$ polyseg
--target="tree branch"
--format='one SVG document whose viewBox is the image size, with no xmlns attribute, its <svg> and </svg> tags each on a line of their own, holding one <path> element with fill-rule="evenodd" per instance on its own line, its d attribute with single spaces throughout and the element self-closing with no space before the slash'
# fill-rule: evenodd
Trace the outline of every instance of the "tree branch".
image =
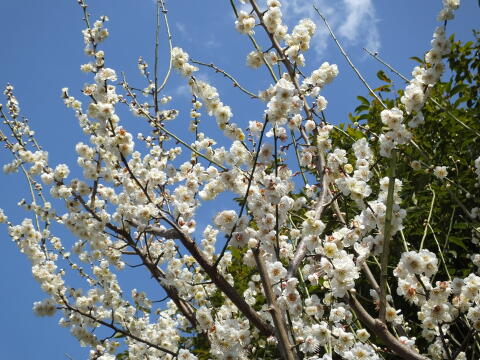
<svg viewBox="0 0 480 360">
<path fill-rule="evenodd" d="M 379 300 L 380 300 L 379 308 L 380 312 L 379 316 L 381 321 L 385 322 L 387 304 L 386 299 L 386 289 L 388 277 L 388 264 L 390 248 L 390 239 L 392 235 L 392 215 L 394 199 L 394 192 L 396 172 L 396 151 L 394 148 L 391 152 L 389 171 L 389 183 L 388 188 L 385 221 L 385 225 L 383 237 L 383 247 L 381 259 L 381 275 Z"/>
<path fill-rule="evenodd" d="M 394 352 L 404 360 L 428 360 L 427 358 L 406 346 L 402 343 L 390 333 L 386 325 L 381 321 L 370 316 L 363 306 L 362 306 L 351 292 L 348 296 L 348 300 L 349 304 L 362 324 L 366 326 L 370 331 L 383 341 L 386 347 Z"/>
<path fill-rule="evenodd" d="M 290 360 L 295 360 L 296 358 L 289 340 L 285 322 L 278 306 L 276 302 L 276 298 L 273 292 L 271 281 L 263 258 L 260 253 L 260 248 L 253 248 L 252 250 L 259 272 L 264 290 L 269 312 L 271 315 L 276 328 L 276 332 L 278 343 L 278 347 L 282 355 L 283 359 Z"/>
<path fill-rule="evenodd" d="M 233 286 L 229 284 L 225 278 L 218 272 L 217 268 L 208 261 L 201 252 L 194 240 L 182 231 L 175 222 L 167 218 L 163 219 L 178 232 L 181 243 L 187 249 L 197 262 L 204 270 L 208 275 L 214 284 L 226 295 L 260 332 L 263 335 L 268 336 L 273 335 L 275 331 L 273 327 L 264 321 L 252 307 L 246 303 L 245 299 L 241 296 Z M 155 234 L 160 234 L 164 233 L 164 230 L 150 225 L 145 231 Z"/>
<path fill-rule="evenodd" d="M 68 302 L 64 297 L 60 295 L 61 298 L 66 308 L 71 311 L 75 312 L 85 317 L 90 319 L 99 324 L 107 327 L 125 336 L 132 338 L 132 339 L 145 344 L 151 347 L 176 357 L 177 353 L 168 349 L 162 347 L 140 338 L 138 336 L 134 335 L 129 332 L 115 326 L 102 320 L 95 318 L 92 314 L 85 313 L 78 309 L 71 306 Z"/>
</svg>

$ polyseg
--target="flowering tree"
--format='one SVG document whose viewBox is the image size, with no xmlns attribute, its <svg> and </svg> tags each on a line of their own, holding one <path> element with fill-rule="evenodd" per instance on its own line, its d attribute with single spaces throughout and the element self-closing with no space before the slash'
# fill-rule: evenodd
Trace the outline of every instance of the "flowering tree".
<svg viewBox="0 0 480 360">
<path fill-rule="evenodd" d="M 444 0 L 429 51 L 405 81 L 407 87 L 386 101 L 391 81 L 383 71 L 378 74 L 386 85 L 372 91 L 346 54 L 320 11 L 316 10 L 373 99 L 362 98 L 349 127 L 329 125 L 323 114 L 328 102 L 320 93 L 339 74 L 336 65 L 325 63 L 307 76 L 300 71 L 317 25 L 310 19 L 301 20 L 290 32 L 282 22 L 281 2 L 268 0 L 265 10 L 254 0 L 243 1 L 248 12 L 238 10 L 235 1 L 231 0 L 237 30 L 251 40 L 254 50 L 246 56 L 248 66 L 265 69 L 272 77 L 272 86 L 257 95 L 247 90 L 231 75 L 214 65 L 192 61 L 184 50 L 170 44 L 170 67 L 184 76 L 193 96 L 190 129 L 195 136 L 194 143 L 171 131 L 168 123 L 180 114 L 167 106 L 171 99 L 162 92 L 171 72 L 163 79 L 140 58 L 139 68 L 147 83 L 145 89 L 137 89 L 107 66 L 101 44 L 108 36 L 106 15 L 91 23 L 85 0 L 76 0 L 85 14 L 85 52 L 92 60 L 80 68 L 94 77 L 82 90 L 89 104 L 83 104 L 63 89 L 64 101 L 74 112 L 89 142 L 75 145 L 84 178 L 70 180 L 67 164 L 49 165 L 47 152 L 38 144 L 27 121 L 22 118 L 11 84 L 5 88 L 6 106 L 0 113 L 6 127 L 0 138 L 14 159 L 3 167 L 6 172 L 22 171 L 30 186 L 33 200 L 20 203 L 34 215 L 16 226 L 0 210 L 0 221 L 7 224 L 9 234 L 32 263 L 32 273 L 49 297 L 33 305 L 39 317 L 62 313 L 61 325 L 69 328 L 82 345 L 91 347 L 90 359 L 348 359 L 465 359 L 478 353 L 480 322 L 480 276 L 465 261 L 480 265 L 480 255 L 474 255 L 479 236 L 478 186 L 480 179 L 479 124 L 473 120 L 478 111 L 478 44 L 455 45 L 453 53 L 444 29 L 459 5 L 459 0 Z M 243 127 L 232 122 L 232 112 L 212 85 L 195 77 L 198 66 L 207 66 L 231 79 L 237 89 L 257 101 L 266 102 L 262 122 L 253 121 Z M 152 302 L 158 295 L 123 291 L 117 275 L 133 257 L 139 260 L 165 295 L 165 302 Z M 213 201 L 221 193 L 233 194 L 239 208 L 219 211 L 209 226 L 198 230 L 195 219 L 201 203 Z M 150 125 L 151 135 L 139 135 L 137 145 L 115 109 L 124 105 Z M 203 112 L 214 118 L 230 143 L 228 148 L 218 146 L 215 140 L 202 133 L 200 119 Z M 82 278 L 84 289 L 69 287 L 60 265 Z M 54 235 L 54 224 L 63 225 L 78 239 L 71 244 Z M 439 83 L 446 56 L 455 75 L 448 83 Z M 269 51 L 263 51 L 254 37 L 263 31 L 269 42 Z M 167 11 L 162 0 L 157 0 L 157 14 L 168 25 Z M 462 135 L 462 145 L 447 137 Z M 141 92 L 150 99 L 146 103 L 138 99 Z M 472 254 L 458 253 L 460 248 Z"/>
</svg>

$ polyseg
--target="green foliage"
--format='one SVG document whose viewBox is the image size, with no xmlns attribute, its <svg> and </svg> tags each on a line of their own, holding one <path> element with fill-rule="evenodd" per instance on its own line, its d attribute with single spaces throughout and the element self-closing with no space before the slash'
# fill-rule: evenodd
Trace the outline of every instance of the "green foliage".
<svg viewBox="0 0 480 360">
<path fill-rule="evenodd" d="M 480 224 L 471 220 L 468 211 L 479 205 L 479 191 L 473 163 L 480 151 L 480 105 L 479 100 L 480 80 L 479 76 L 480 64 L 480 51 L 479 32 L 474 32 L 474 40 L 463 43 L 451 37 L 452 50 L 447 59 L 446 81 L 437 83 L 429 92 L 429 98 L 422 111 L 426 122 L 413 131 L 414 145 L 410 144 L 400 148 L 397 175 L 403 182 L 402 198 L 403 202 L 402 207 L 407 209 L 407 217 L 404 221 L 403 235 L 410 250 L 419 250 L 421 246 L 437 254 L 440 270 L 435 279 L 440 281 L 467 276 L 473 269 L 470 257 L 475 251 L 476 246 L 472 241 L 472 235 Z M 383 130 L 379 115 L 383 108 L 375 98 L 370 99 L 358 95 L 359 104 L 350 118 L 352 123 L 341 127 L 354 139 L 364 135 L 372 138 Z M 376 76 L 387 84 L 377 89 L 388 107 L 399 106 L 403 90 L 398 91 L 395 98 L 385 99 L 390 91 L 390 87 L 395 81 L 403 89 L 402 78 L 393 81 L 381 70 Z M 392 242 L 390 267 L 395 267 L 399 259 L 398 255 L 405 250 L 401 234 L 397 234 Z M 402 304 L 402 313 L 406 319 L 416 319 L 417 308 L 406 305 L 403 299 L 393 297 L 396 304 Z M 334 141 L 340 147 L 348 149 L 353 140 L 337 131 Z M 448 179 L 441 181 L 433 175 L 434 166 L 448 166 Z M 388 159 L 380 159 L 375 173 L 379 178 L 387 175 L 380 170 L 386 168 Z M 411 165 L 413 161 L 419 161 L 422 165 L 420 170 L 414 170 Z M 412 328 L 419 331 L 416 337 L 420 339 L 420 327 L 411 321 Z M 368 284 L 359 284 L 357 291 L 370 288 Z M 393 291 L 396 285 L 390 271 L 390 285 Z M 372 264 L 377 279 L 379 274 L 377 265 Z M 454 328 L 459 331 L 458 339 L 466 329 Z M 411 58 L 416 61 L 421 62 L 420 58 Z M 372 180 L 370 185 L 374 185 L 376 181 Z"/>
</svg>

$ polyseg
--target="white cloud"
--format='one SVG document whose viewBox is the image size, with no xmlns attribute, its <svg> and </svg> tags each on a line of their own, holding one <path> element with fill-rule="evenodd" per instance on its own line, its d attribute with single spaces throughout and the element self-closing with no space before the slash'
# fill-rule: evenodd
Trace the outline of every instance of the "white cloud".
<svg viewBox="0 0 480 360">
<path fill-rule="evenodd" d="M 186 24 L 180 22 L 176 22 L 175 25 L 176 29 L 181 36 L 186 40 L 190 42 L 194 41 L 193 40 L 189 33 L 189 32 L 187 29 Z"/>
<path fill-rule="evenodd" d="M 179 97 L 189 97 L 191 94 L 189 86 L 185 84 L 183 84 L 178 86 L 177 86 L 174 92 L 175 95 Z"/>
<path fill-rule="evenodd" d="M 380 43 L 378 30 L 376 26 L 377 21 L 375 14 L 375 9 L 371 1 L 372 0 L 344 0 L 347 17 L 345 22 L 339 27 L 339 35 L 344 37 L 353 44 L 358 44 L 359 38 L 365 40 L 363 45 L 373 50 L 378 50 Z M 365 32 L 367 36 L 365 38 Z"/>
<path fill-rule="evenodd" d="M 176 22 L 175 25 L 178 30 L 183 34 L 186 33 L 186 25 L 182 23 L 178 22 Z"/>
<path fill-rule="evenodd" d="M 175 22 L 175 29 L 179 32 L 176 34 L 178 34 L 185 40 L 189 42 L 194 42 L 195 40 L 191 35 L 192 32 L 191 29 L 187 28 L 187 24 L 179 22 Z M 208 33 L 208 40 L 205 41 L 204 45 L 209 48 L 217 48 L 221 46 L 220 42 L 218 40 L 214 34 L 210 33 L 209 35 Z"/>
<path fill-rule="evenodd" d="M 335 33 L 341 42 L 347 46 L 361 46 L 377 51 L 380 47 L 380 38 L 377 26 L 377 21 L 375 7 L 372 0 L 344 0 L 340 1 L 320 0 L 313 2 L 302 0 L 287 0 L 282 2 L 282 12 L 284 16 L 284 20 L 289 26 L 289 31 L 297 24 L 300 19 L 308 17 L 314 20 L 317 25 L 317 31 L 312 42 L 312 49 L 320 55 L 322 55 L 329 45 L 334 44 L 331 41 L 330 36 L 323 22 L 313 8 L 313 3 L 326 18 Z"/>
<path fill-rule="evenodd" d="M 218 41 L 213 35 L 212 38 L 206 41 L 204 45 L 209 48 L 216 48 L 220 47 L 221 44 Z"/>
</svg>

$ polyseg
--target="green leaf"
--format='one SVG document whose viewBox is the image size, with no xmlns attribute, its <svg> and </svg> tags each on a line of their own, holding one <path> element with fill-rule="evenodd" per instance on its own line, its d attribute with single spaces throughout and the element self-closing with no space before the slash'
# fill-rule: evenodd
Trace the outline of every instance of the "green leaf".
<svg viewBox="0 0 480 360">
<path fill-rule="evenodd" d="M 453 108 L 457 108 L 461 103 L 467 102 L 470 98 L 469 96 L 463 96 L 459 98 L 455 101 L 455 102 L 453 106 L 455 107 Z"/>
<path fill-rule="evenodd" d="M 383 85 L 373 90 L 375 92 L 388 92 L 392 91 L 390 89 L 392 85 L 384 84 L 386 85 Z"/>
<path fill-rule="evenodd" d="M 392 82 L 390 78 L 387 76 L 383 70 L 381 70 L 377 72 L 377 77 L 381 80 L 385 82 L 390 83 Z"/>
<path fill-rule="evenodd" d="M 452 90 L 450 92 L 450 96 L 452 96 L 457 93 L 461 91 L 463 91 L 468 87 L 464 84 L 461 83 L 452 88 Z"/>
<path fill-rule="evenodd" d="M 355 112 L 359 113 L 360 112 L 364 111 L 368 111 L 370 107 L 368 106 L 370 105 L 359 105 L 355 110 Z"/>
<path fill-rule="evenodd" d="M 362 96 L 357 96 L 357 99 L 362 102 L 362 104 L 368 105 L 369 107 L 370 103 L 369 100 L 366 98 Z"/>
<path fill-rule="evenodd" d="M 468 229 L 470 227 L 469 224 L 465 223 L 457 223 L 453 225 L 453 228 L 456 229 Z"/>
<path fill-rule="evenodd" d="M 370 114 L 363 114 L 357 117 L 357 121 L 364 120 L 368 120 L 370 118 Z"/>
<path fill-rule="evenodd" d="M 413 56 L 415 57 L 410 57 L 409 59 L 419 62 L 421 64 L 423 64 L 423 60 L 422 60 L 418 57 L 417 57 Z"/>
<path fill-rule="evenodd" d="M 448 239 L 450 243 L 452 243 L 464 249 L 464 250 L 468 250 L 467 246 L 464 243 L 465 238 L 462 238 L 454 236 L 450 236 Z"/>
<path fill-rule="evenodd" d="M 412 198 L 411 196 L 413 204 L 416 205 L 418 204 L 418 202 L 415 192 L 412 193 Z"/>
</svg>

